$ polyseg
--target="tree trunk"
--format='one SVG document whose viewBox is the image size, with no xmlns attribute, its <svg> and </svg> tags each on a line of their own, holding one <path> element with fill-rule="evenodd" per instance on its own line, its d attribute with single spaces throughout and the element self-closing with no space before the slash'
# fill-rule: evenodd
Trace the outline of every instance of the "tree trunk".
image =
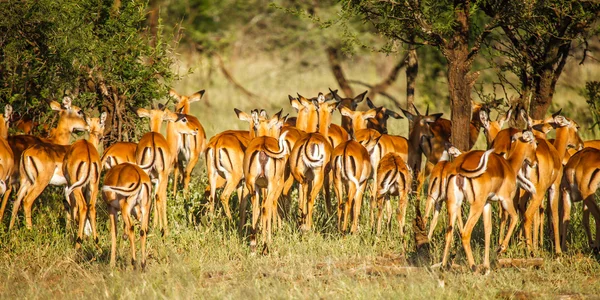
<svg viewBox="0 0 600 300">
<path fill-rule="evenodd" d="M 530 106 L 530 114 L 533 119 L 544 119 L 548 109 L 552 103 L 553 96 L 558 78 L 559 78 L 566 63 L 571 46 L 571 42 L 564 43 L 560 46 L 557 39 L 556 43 L 550 43 L 544 62 L 541 66 L 540 70 L 534 70 L 536 75 L 533 80 L 534 88 L 534 92 Z"/>
<path fill-rule="evenodd" d="M 471 114 L 471 86 L 474 81 L 468 80 L 475 74 L 469 74 L 470 65 L 466 61 L 458 60 L 448 60 L 448 80 L 451 109 L 452 130 L 451 137 L 451 143 L 456 147 L 462 151 L 469 151 L 469 134 Z"/>
</svg>

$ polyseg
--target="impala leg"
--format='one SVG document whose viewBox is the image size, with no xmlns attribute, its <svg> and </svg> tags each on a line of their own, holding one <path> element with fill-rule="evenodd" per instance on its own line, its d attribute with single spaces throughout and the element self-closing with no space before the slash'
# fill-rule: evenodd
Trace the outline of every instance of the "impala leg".
<svg viewBox="0 0 600 300">
<path fill-rule="evenodd" d="M 404 234 L 404 229 L 406 212 L 408 203 L 408 199 L 404 196 L 404 192 L 400 192 L 399 202 L 399 206 L 397 211 L 397 215 L 396 217 L 398 221 L 400 228 L 399 230 L 401 238 Z"/>
<path fill-rule="evenodd" d="M 96 210 L 96 205 L 98 193 L 98 183 L 97 181 L 95 182 L 90 184 L 90 189 L 89 191 L 90 195 L 89 206 L 88 210 L 91 228 L 94 241 L 95 244 L 98 249 L 99 247 L 99 241 L 97 231 L 97 224 L 96 219 L 97 215 Z"/>
<path fill-rule="evenodd" d="M 17 194 L 17 198 L 13 204 L 13 210 L 12 208 L 11 218 L 9 226 L 9 231 L 13 227 L 16 220 L 18 211 L 21 203 L 23 199 L 26 195 L 27 191 L 31 186 L 29 182 L 27 181 L 22 181 Z"/>
<path fill-rule="evenodd" d="M 7 182 L 7 190 L 6 190 L 4 195 L 3 196 L 2 203 L 0 209 L 0 222 L 3 218 L 4 214 L 7 202 L 8 202 L 8 198 L 9 199 L 12 192 L 12 184 L 11 184 Z"/>
<path fill-rule="evenodd" d="M 597 204 L 595 203 L 594 198 L 594 194 L 592 194 L 585 199 L 584 203 L 588 208 L 589 213 L 587 214 L 591 213 L 594 218 L 595 223 L 596 227 L 596 234 L 595 239 L 591 240 L 591 233 L 590 236 L 590 246 L 595 249 L 598 249 L 600 246 L 600 210 Z"/>
<path fill-rule="evenodd" d="M 555 253 L 558 254 L 562 253 L 561 245 L 560 232 L 559 206 L 559 189 L 560 183 L 562 179 L 562 168 L 556 180 L 552 186 L 549 192 L 549 198 L 551 210 L 552 217 L 552 221 L 554 237 Z M 544 220 L 542 215 L 541 223 L 542 227 L 540 230 L 540 237 L 543 239 L 543 223 Z"/>
<path fill-rule="evenodd" d="M 375 228 L 375 212 L 377 208 L 378 210 L 377 199 L 377 179 L 376 172 L 374 172 L 372 181 L 371 182 L 369 186 L 370 187 L 369 204 L 369 227 L 371 228 Z"/>
<path fill-rule="evenodd" d="M 117 238 L 117 216 L 118 210 L 113 207 L 109 204 L 109 215 L 110 225 L 111 245 L 110 267 L 114 268 L 116 264 L 116 260 Z M 114 201 L 118 201 L 116 200 L 111 200 Z"/>
<path fill-rule="evenodd" d="M 531 200 L 525 212 L 523 229 L 524 228 L 527 247 L 530 252 L 534 250 L 532 246 L 532 227 L 534 220 L 535 215 L 539 212 L 540 200 L 540 194 L 542 198 L 545 195 L 541 193 L 537 193 L 531 197 Z"/>
<path fill-rule="evenodd" d="M 251 225 L 252 223 L 252 232 L 250 240 L 250 244 L 252 251 L 255 251 L 257 245 L 256 236 L 257 228 L 258 224 L 258 220 L 260 216 L 260 208 L 259 195 L 259 191 L 254 191 L 252 194 L 251 198 L 252 220 Z"/>
<path fill-rule="evenodd" d="M 423 223 L 426 227 L 428 225 L 428 221 L 431 214 L 432 210 L 436 204 L 435 198 L 429 195 L 427 196 L 425 203 L 425 210 L 423 218 Z"/>
<path fill-rule="evenodd" d="M 183 176 L 183 196 L 187 198 L 189 190 L 189 184 L 191 180 L 191 176 L 194 169 L 198 161 L 200 156 L 195 156 L 193 154 L 186 166 L 184 172 L 182 172 Z"/>
<path fill-rule="evenodd" d="M 590 209 L 586 201 L 584 201 L 583 204 L 583 212 L 582 221 L 585 233 L 588 238 L 589 245 L 591 245 L 593 240 L 593 239 L 590 226 Z M 569 218 L 564 217 L 563 221 L 564 227 L 567 227 L 567 221 L 570 221 L 570 215 Z M 566 245 L 566 228 L 564 232 L 565 236 L 562 240 Z M 567 249 L 564 246 L 563 249 Z"/>
<path fill-rule="evenodd" d="M 459 191 L 456 187 L 455 176 L 449 180 L 448 186 L 453 188 L 451 190 L 449 187 L 446 204 L 447 206 L 449 224 L 446 232 L 444 252 L 442 262 L 442 266 L 449 266 L 448 262 L 450 251 L 453 242 L 454 234 L 453 236 L 456 219 L 459 213 L 462 201 L 464 197 L 463 193 Z M 433 229 L 435 225 L 434 221 L 437 222 L 435 215 L 431 225 Z"/>
<path fill-rule="evenodd" d="M 499 238 L 498 242 L 501 243 L 503 240 L 505 235 L 506 223 L 508 219 L 508 213 L 507 211 L 503 209 L 502 205 L 500 203 L 499 208 L 499 212 L 501 219 L 499 231 Z"/>
<path fill-rule="evenodd" d="M 231 179 L 227 180 L 224 187 L 220 197 L 220 201 L 223 207 L 224 212 L 228 219 L 232 221 L 232 217 L 230 208 L 229 203 L 231 196 L 231 195 L 236 188 L 237 182 L 238 184 L 240 179 L 236 180 L 233 178 L 229 178 Z M 213 204 L 211 204 L 211 208 L 215 208 Z"/>
<path fill-rule="evenodd" d="M 307 219 L 307 203 L 309 183 L 306 181 L 300 184 L 299 185 L 299 195 L 298 199 L 299 203 L 298 202 L 299 210 L 299 221 L 301 230 L 305 230 Z"/>
<path fill-rule="evenodd" d="M 240 219 L 238 229 L 239 234 L 241 235 L 245 225 L 246 225 L 246 212 L 248 200 L 247 198 L 252 195 L 248 189 L 246 188 L 244 183 L 242 183 L 238 188 L 237 192 L 239 203 L 239 211 Z"/>
<path fill-rule="evenodd" d="M 483 265 L 488 273 L 490 269 L 490 247 L 491 243 L 492 221 L 492 210 L 491 203 L 486 203 L 483 208 L 484 231 L 485 233 L 485 248 L 484 261 Z"/>
<path fill-rule="evenodd" d="M 329 215 L 333 213 L 333 205 L 331 195 L 331 190 L 330 186 L 333 181 L 333 172 L 329 171 L 328 168 L 325 168 L 324 185 L 324 191 L 326 207 L 327 214 Z M 341 198 L 338 197 L 337 201 L 341 201 Z"/>
<path fill-rule="evenodd" d="M 387 193 L 386 195 L 382 195 L 378 194 L 376 202 L 377 206 L 377 216 L 376 231 L 377 235 L 380 235 L 381 231 L 382 216 L 383 216 L 384 203 Z M 373 229 L 375 228 L 374 226 Z"/>
<path fill-rule="evenodd" d="M 311 230 L 313 221 L 313 213 L 314 205 L 323 185 L 324 181 L 323 171 L 319 172 L 314 172 L 316 173 L 314 178 L 313 178 L 308 206 L 308 230 Z"/>
<path fill-rule="evenodd" d="M 337 205 L 338 230 L 343 233 L 342 226 L 342 221 L 343 213 L 345 210 L 345 202 L 342 197 L 343 197 L 343 185 L 341 179 L 336 176 L 335 180 L 334 181 L 334 187 L 338 204 Z M 327 189 L 327 184 L 326 187 Z"/>
<path fill-rule="evenodd" d="M 438 220 L 440 211 L 441 211 L 442 203 L 441 201 L 437 201 L 435 204 L 435 208 L 434 210 L 432 219 L 430 224 L 428 236 L 428 239 L 431 240 L 435 229 L 437 225 Z"/>
<path fill-rule="evenodd" d="M 130 199 L 131 197 L 124 201 L 121 202 L 121 213 L 124 223 L 124 229 L 130 242 L 131 254 L 131 263 L 135 270 L 136 264 L 136 253 L 135 246 L 134 229 L 133 225 L 131 221 L 131 215 L 130 217 L 131 207 L 130 202 L 135 202 Z"/>
<path fill-rule="evenodd" d="M 486 200 L 487 195 L 477 195 L 475 200 L 471 205 L 468 218 L 465 225 L 462 235 L 462 239 L 463 247 L 465 251 L 469 265 L 472 271 L 476 271 L 476 267 L 471 247 L 471 237 L 472 231 L 475 225 L 479 219 L 483 211 Z"/>
<path fill-rule="evenodd" d="M 359 219 L 362 201 L 363 201 L 363 197 L 364 191 L 366 188 L 367 183 L 363 182 L 358 188 L 354 201 L 353 223 L 351 232 L 355 234 L 358 230 L 359 224 L 360 219 Z"/>
<path fill-rule="evenodd" d="M 386 223 L 388 231 L 391 231 L 392 227 L 392 209 L 391 198 L 389 194 L 388 194 L 385 201 L 384 202 L 386 211 L 386 215 L 387 221 L 386 219 L 387 225 Z"/>
<path fill-rule="evenodd" d="M 150 197 L 150 187 L 146 186 L 141 189 L 140 194 L 142 198 L 140 202 L 141 202 L 141 213 L 142 217 L 140 233 L 141 239 L 141 266 L 144 271 L 146 264 L 146 257 L 147 259 L 146 247 L 148 228 L 150 209 L 151 204 Z"/>
<path fill-rule="evenodd" d="M 43 191 L 49 182 L 49 178 L 44 184 L 39 183 L 35 185 L 29 190 L 27 194 L 23 200 L 23 207 L 26 219 L 27 228 L 30 229 L 32 228 L 32 218 L 31 216 L 32 206 L 34 202 L 39 196 Z"/>
<path fill-rule="evenodd" d="M 351 210 L 354 211 L 353 209 L 354 207 L 354 203 L 357 199 L 356 194 L 358 187 L 352 182 L 351 181 L 348 185 L 347 196 L 348 200 L 346 203 L 344 217 L 343 228 L 342 228 L 345 233 L 352 216 L 351 218 Z"/>
<path fill-rule="evenodd" d="M 173 181 L 172 194 L 175 199 L 177 196 L 177 191 L 179 179 L 180 167 L 179 165 L 180 163 L 178 160 L 174 162 L 173 173 Z"/>
<path fill-rule="evenodd" d="M 502 203 L 504 209 L 506 210 L 510 217 L 510 221 L 508 230 L 504 239 L 498 251 L 500 253 L 504 252 L 508 248 L 508 244 L 519 219 L 519 215 L 515 208 L 514 204 L 509 200 L 514 198 L 509 196 L 510 197 L 504 197 Z"/>
<path fill-rule="evenodd" d="M 87 218 L 88 208 L 82 193 L 81 187 L 75 189 L 72 193 L 76 203 L 77 209 L 79 213 L 78 220 L 78 227 L 76 243 L 75 248 L 80 250 L 83 239 L 84 228 Z"/>
</svg>

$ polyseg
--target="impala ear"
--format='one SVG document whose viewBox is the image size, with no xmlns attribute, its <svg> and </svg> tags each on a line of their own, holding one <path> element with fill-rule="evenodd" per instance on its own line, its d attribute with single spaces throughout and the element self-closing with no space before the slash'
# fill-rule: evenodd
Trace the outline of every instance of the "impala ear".
<svg viewBox="0 0 600 300">
<path fill-rule="evenodd" d="M 480 110 L 479 113 L 479 117 L 482 124 L 485 129 L 489 129 L 490 128 L 490 124 L 487 112 L 484 110 Z"/>
<path fill-rule="evenodd" d="M 181 96 L 173 89 L 172 88 L 169 92 L 169 95 L 177 100 L 178 102 L 181 101 Z"/>
<path fill-rule="evenodd" d="M 347 116 L 345 117 L 353 118 L 354 116 L 354 111 L 353 111 L 348 108 L 344 106 L 341 106 L 340 108 L 340 112 L 342 116 Z"/>
<path fill-rule="evenodd" d="M 552 117 L 555 118 L 560 115 L 560 114 L 562 110 L 562 109 L 561 107 L 558 111 L 552 114 Z"/>
<path fill-rule="evenodd" d="M 340 101 L 342 101 L 341 97 L 338 95 L 337 90 L 331 90 L 329 87 L 329 90 L 331 93 L 334 99 L 339 102 Z"/>
<path fill-rule="evenodd" d="M 100 126 L 104 128 L 107 117 L 107 112 L 102 112 L 100 116 Z"/>
<path fill-rule="evenodd" d="M 137 115 L 141 118 L 149 118 L 150 116 L 150 112 L 146 109 L 142 108 L 138 108 L 136 111 Z"/>
<path fill-rule="evenodd" d="M 381 107 L 377 108 L 371 109 L 363 113 L 363 119 L 367 120 L 368 119 L 375 118 L 380 111 L 381 111 L 383 107 Z"/>
<path fill-rule="evenodd" d="M 300 110 L 302 105 L 301 104 L 298 100 L 293 98 L 290 95 L 290 103 L 292 107 L 298 111 Z"/>
<path fill-rule="evenodd" d="M 356 96 L 352 101 L 355 103 L 359 103 L 363 101 L 368 91 L 366 91 Z"/>
<path fill-rule="evenodd" d="M 376 108 L 376 107 L 373 103 L 369 97 L 367 97 L 367 102 L 366 102 L 369 108 L 371 109 Z"/>
<path fill-rule="evenodd" d="M 10 104 L 6 104 L 8 105 L 5 105 L 4 117 L 6 120 L 10 120 L 13 112 L 13 109 L 11 105 Z"/>
<path fill-rule="evenodd" d="M 436 121 L 440 118 L 442 117 L 443 113 L 435 113 L 437 114 L 433 114 L 425 116 L 424 120 L 429 123 L 432 123 Z"/>
<path fill-rule="evenodd" d="M 203 96 L 205 92 L 205 90 L 200 90 L 189 97 L 188 101 L 191 103 L 192 102 L 196 102 L 202 99 Z"/>
<path fill-rule="evenodd" d="M 252 117 L 246 113 L 236 108 L 234 108 L 234 110 L 239 120 L 250 122 L 252 121 Z"/>
<path fill-rule="evenodd" d="M 71 109 L 72 100 L 71 97 L 67 96 L 66 95 L 63 99 L 62 103 L 62 107 L 67 110 Z"/>
<path fill-rule="evenodd" d="M 399 114 L 395 112 L 388 109 L 386 109 L 385 112 L 386 115 L 395 119 L 403 119 L 403 117 Z"/>
<path fill-rule="evenodd" d="M 268 119 L 268 117 L 267 112 L 263 109 L 261 109 L 259 115 L 260 118 Z"/>
<path fill-rule="evenodd" d="M 408 111 L 401 108 L 400 108 L 403 113 L 406 117 L 408 119 L 411 121 L 414 121 L 415 117 L 415 115 L 414 115 Z"/>
<path fill-rule="evenodd" d="M 182 119 L 181 115 L 184 119 L 186 115 L 174 113 L 168 110 L 163 111 L 163 115 L 162 119 L 166 121 L 176 122 Z"/>
</svg>

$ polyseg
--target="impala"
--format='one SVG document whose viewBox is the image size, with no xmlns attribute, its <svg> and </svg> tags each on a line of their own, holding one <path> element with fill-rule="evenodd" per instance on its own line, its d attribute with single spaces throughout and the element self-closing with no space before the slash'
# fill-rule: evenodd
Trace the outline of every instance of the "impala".
<svg viewBox="0 0 600 300">
<path fill-rule="evenodd" d="M 175 123 L 178 132 L 193 135 L 197 134 L 199 128 L 190 123 L 184 115 L 172 113 L 162 106 L 161 109 L 156 109 L 148 110 L 141 108 L 137 109 L 138 116 L 142 118 L 150 118 L 150 125 L 151 131 L 143 135 L 138 144 L 136 150 L 136 161 L 140 168 L 147 173 L 156 185 L 155 192 L 156 209 L 158 222 L 163 236 L 168 235 L 166 196 L 167 191 L 168 177 L 172 169 L 174 162 L 175 148 L 176 144 L 168 142 L 160 132 L 160 128 L 163 120 Z"/>
<path fill-rule="evenodd" d="M 475 266 L 470 243 L 472 230 L 482 213 L 484 218 L 485 245 L 484 266 L 488 271 L 490 266 L 489 255 L 491 232 L 491 201 L 499 201 L 503 208 L 508 211 L 511 218 L 509 229 L 498 251 L 505 251 L 518 219 L 518 215 L 513 204 L 513 198 L 516 192 L 517 184 L 526 187 L 533 186 L 522 176 L 516 176 L 524 164 L 531 166 L 535 160 L 536 141 L 531 131 L 515 134 L 512 138 L 513 144 L 508 160 L 490 150 L 486 151 L 470 151 L 459 156 L 452 163 L 448 172 L 447 197 L 447 206 L 449 218 L 449 224 L 446 236 L 446 243 L 442 263 L 443 267 L 447 265 L 450 247 L 452 243 L 454 226 L 462 202 L 466 200 L 470 203 L 469 215 L 462 232 L 462 241 L 469 265 L 475 271 Z"/>
<path fill-rule="evenodd" d="M 11 119 L 12 111 L 12 106 L 6 104 L 4 114 L 0 116 L 0 196 L 8 197 L 10 193 L 6 193 L 7 187 L 11 185 L 10 179 L 14 166 L 14 159 L 12 150 L 7 142 L 8 134 L 9 123 Z M 1 211 L 4 212 L 4 206 L 7 200 L 3 200 Z M 0 212 L 0 221 L 2 215 Z"/>
<path fill-rule="evenodd" d="M 250 240 L 251 247 L 254 251 L 257 245 L 256 236 L 259 216 L 261 220 L 262 240 L 264 247 L 264 251 L 268 251 L 268 246 L 271 242 L 271 233 L 273 213 L 273 208 L 283 189 L 283 178 L 287 157 L 290 150 L 286 148 L 285 133 L 277 137 L 263 135 L 262 131 L 266 129 L 267 134 L 278 134 L 286 118 L 281 119 L 277 113 L 271 120 L 259 120 L 259 113 L 253 112 L 251 117 L 244 113 L 236 110 L 239 119 L 251 122 L 252 130 L 257 136 L 250 141 L 245 151 L 243 166 L 246 188 L 251 198 L 252 212 L 252 232 Z M 241 225 L 245 220 L 245 201 L 242 199 L 241 212 Z"/>
<path fill-rule="evenodd" d="M 428 235 L 428 239 L 431 240 L 434 231 L 436 227 L 443 200 L 446 200 L 447 174 L 454 159 L 462 154 L 456 147 L 452 147 L 448 144 L 448 149 L 445 149 L 441 158 L 433 168 L 430 175 L 428 191 L 425 210 L 424 224 L 427 225 L 427 221 L 430 215 L 432 208 L 435 206 L 433 218 L 432 218 Z M 462 231 L 463 225 L 463 220 L 461 216 L 458 216 L 459 229 Z"/>
<path fill-rule="evenodd" d="M 358 226 L 362 197 L 368 180 L 372 171 L 371 165 L 369 161 L 369 154 L 366 148 L 356 141 L 350 140 L 334 148 L 331 159 L 333 166 L 332 170 L 334 186 L 338 202 L 337 216 L 338 218 L 338 229 L 342 232 L 346 231 L 350 216 L 351 209 L 352 211 L 352 224 L 350 232 L 354 233 L 358 230 Z M 344 201 L 343 193 L 345 189 L 347 197 Z"/>
<path fill-rule="evenodd" d="M 135 267 L 136 263 L 136 252 L 135 248 L 134 223 L 132 219 L 131 213 L 134 209 L 140 212 L 141 226 L 140 232 L 141 240 L 141 266 L 143 270 L 146 265 L 146 242 L 148 234 L 148 227 L 151 202 L 151 179 L 139 166 L 129 163 L 123 163 L 112 168 L 106 173 L 102 190 L 102 196 L 108 208 L 110 222 L 111 248 L 110 264 L 113 268 L 116 263 L 117 233 L 117 215 L 120 210 L 121 212 L 124 224 L 124 229 L 131 246 L 132 265 Z"/>
<path fill-rule="evenodd" d="M 88 219 L 88 212 L 94 241 L 98 245 L 98 238 L 96 228 L 96 205 L 101 168 L 100 157 L 97 150 L 99 142 L 103 135 L 106 117 L 106 112 L 103 112 L 99 118 L 86 118 L 89 125 L 89 140 L 79 140 L 72 144 L 66 153 L 62 165 L 62 172 L 66 180 L 65 195 L 73 213 L 73 219 L 77 221 L 76 212 L 78 209 L 78 228 L 76 244 L 76 249 L 80 249 L 83 237 L 84 225 Z"/>
<path fill-rule="evenodd" d="M 70 146 L 68 145 L 70 134 L 75 130 L 81 131 L 89 128 L 84 117 L 83 111 L 78 107 L 72 106 L 70 97 L 64 97 L 62 106 L 53 100 L 50 104 L 53 110 L 61 111 L 59 121 L 53 137 L 49 139 L 41 139 L 31 136 L 9 136 L 9 143 L 15 155 L 15 161 L 19 160 L 19 172 L 13 171 L 13 180 L 16 172 L 19 176 L 19 190 L 13 208 L 9 229 L 13 227 L 17 217 L 18 210 L 22 201 L 28 229 L 32 227 L 31 211 L 33 203 L 48 185 L 65 185 L 66 181 L 62 169 L 63 159 Z"/>
<path fill-rule="evenodd" d="M 177 144 L 176 165 L 174 169 L 174 177 L 173 194 L 177 195 L 177 183 L 179 180 L 179 173 L 182 174 L 183 189 L 184 197 L 187 195 L 191 174 L 196 164 L 205 151 L 207 143 L 206 135 L 203 127 L 199 121 L 195 116 L 190 115 L 190 104 L 200 100 L 204 94 L 204 89 L 189 96 L 182 96 L 172 89 L 169 94 L 176 99 L 175 107 L 175 111 L 185 115 L 189 123 L 198 128 L 198 133 L 195 135 L 182 134 L 177 132 L 173 123 L 167 123 L 167 133 L 177 137 L 175 140 Z"/>
<path fill-rule="evenodd" d="M 318 132 L 313 132 L 305 134 L 301 139 L 296 142 L 291 152 L 289 160 L 290 171 L 294 178 L 299 184 L 299 207 L 301 222 L 301 228 L 305 230 L 311 230 L 312 226 L 312 215 L 315 200 L 323 185 L 326 176 L 328 176 L 326 169 L 329 163 L 332 149 L 328 137 L 329 124 L 331 123 L 331 116 L 333 112 L 338 106 L 340 102 L 328 103 L 325 102 L 325 98 L 321 92 L 312 105 L 315 105 L 318 118 Z"/>
<path fill-rule="evenodd" d="M 136 156 L 137 143 L 131 142 L 117 142 L 106 148 L 101 158 L 101 165 L 104 170 L 108 170 L 117 165 L 125 162 L 134 163 L 136 162 Z"/>
<path fill-rule="evenodd" d="M 383 134 L 387 134 L 387 122 L 390 117 L 397 119 L 403 119 L 403 117 L 397 113 L 382 106 L 380 107 L 375 106 L 371 100 L 367 97 L 367 104 L 370 109 L 379 109 L 377 115 L 373 118 L 369 119 L 366 127 L 374 129 Z"/>
<path fill-rule="evenodd" d="M 377 233 L 381 233 L 381 226 L 383 206 L 385 201 L 387 212 L 387 216 L 388 228 L 391 228 L 391 217 L 392 213 L 391 208 L 390 196 L 399 196 L 399 205 L 397 211 L 396 217 L 398 221 L 400 229 L 400 236 L 402 237 L 404 233 L 404 225 L 407 205 L 408 203 L 408 194 L 410 194 L 412 177 L 405 162 L 399 154 L 391 152 L 382 157 L 377 168 L 377 201 L 378 212 L 377 215 Z"/>
</svg>

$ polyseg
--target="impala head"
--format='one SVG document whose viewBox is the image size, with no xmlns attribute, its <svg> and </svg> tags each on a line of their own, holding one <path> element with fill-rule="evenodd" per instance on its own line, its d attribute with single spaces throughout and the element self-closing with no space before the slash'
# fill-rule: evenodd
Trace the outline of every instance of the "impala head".
<svg viewBox="0 0 600 300">
<path fill-rule="evenodd" d="M 86 118 L 86 120 L 89 125 L 89 132 L 90 136 L 93 135 L 99 138 L 103 136 L 104 132 L 106 119 L 107 118 L 107 114 L 106 112 L 102 112 L 99 118 Z"/>
<path fill-rule="evenodd" d="M 489 112 L 485 110 L 479 110 L 479 119 L 484 129 L 485 134 L 488 139 L 488 144 L 492 143 L 491 142 L 502 129 L 503 125 L 509 120 L 512 114 L 512 106 L 505 115 L 498 115 L 496 121 L 490 121 Z"/>
<path fill-rule="evenodd" d="M 335 101 L 337 102 L 341 102 L 340 106 L 349 108 L 349 109 L 355 111 L 358 106 L 358 104 L 362 102 L 364 99 L 368 91 L 366 91 L 358 95 L 353 98 L 342 98 L 338 95 L 337 90 L 331 90 L 330 88 L 330 94 Z"/>
<path fill-rule="evenodd" d="M 168 94 L 176 100 L 175 107 L 175 111 L 180 112 L 184 114 L 189 114 L 190 108 L 189 108 L 191 103 L 201 100 L 205 92 L 205 90 L 201 90 L 191 95 L 187 96 L 181 95 L 174 90 L 172 88 Z"/>
<path fill-rule="evenodd" d="M 579 150 L 583 148 L 583 142 L 581 138 L 578 133 L 580 126 L 574 121 L 564 116 L 560 115 L 562 109 L 559 110 L 547 118 L 542 122 L 538 124 L 533 125 L 533 128 L 546 134 L 552 129 L 556 129 L 557 138 L 560 136 L 566 140 L 566 148 L 573 148 Z"/>
<path fill-rule="evenodd" d="M 380 107 L 376 107 L 371 100 L 367 96 L 367 104 L 370 109 L 375 109 L 380 108 L 379 112 L 378 112 L 374 118 L 368 119 L 367 127 L 374 129 L 384 134 L 388 133 L 387 126 L 387 120 L 391 117 L 395 119 L 403 119 L 403 117 L 397 113 L 386 108 L 382 106 Z"/>
<path fill-rule="evenodd" d="M 318 126 L 318 131 L 323 134 L 327 135 L 329 127 L 332 121 L 332 116 L 333 112 L 337 109 L 341 102 L 327 102 L 325 96 L 320 92 L 316 100 L 313 100 L 313 105 L 317 108 Z"/>
<path fill-rule="evenodd" d="M 292 96 L 288 96 L 290 101 L 291 106 L 298 112 L 296 120 L 296 127 L 301 130 L 308 132 L 315 132 L 317 129 L 318 121 L 317 108 L 312 101 L 298 94 L 298 98 L 293 98 Z"/>
<path fill-rule="evenodd" d="M 72 99 L 68 96 L 63 98 L 62 104 L 55 101 L 51 101 L 50 104 L 52 110 L 58 111 L 60 115 L 59 123 L 56 128 L 66 128 L 69 132 L 86 131 L 90 128 L 89 127 L 86 121 L 84 111 L 80 108 L 76 106 L 72 105 Z"/>
<path fill-rule="evenodd" d="M 8 135 L 8 131 L 9 125 L 13 112 L 12 106 L 8 104 L 7 103 L 4 110 L 4 114 L 0 115 L 0 138 L 2 138 L 7 139 Z"/>
<path fill-rule="evenodd" d="M 260 110 L 252 110 L 250 114 L 248 114 L 236 108 L 233 109 L 240 120 L 245 121 L 249 123 L 249 130 L 251 138 L 259 137 L 264 136 L 279 137 L 280 132 L 283 125 L 286 117 L 281 118 L 282 110 L 275 114 L 272 118 L 268 118 L 266 111 L 262 109 Z"/>
<path fill-rule="evenodd" d="M 374 108 L 367 111 L 357 111 L 351 110 L 345 106 L 341 106 L 340 111 L 341 115 L 350 118 L 352 125 L 352 130 L 354 134 L 359 130 L 363 129 L 367 129 L 367 125 L 369 120 L 374 118 L 381 112 L 382 108 Z"/>
<path fill-rule="evenodd" d="M 430 124 L 438 120 L 444 113 L 438 113 L 429 115 L 429 107 L 428 107 L 425 115 L 421 114 L 413 103 L 413 107 L 416 113 L 416 115 L 409 112 L 407 110 L 401 109 L 404 114 L 409 120 L 413 125 L 411 132 L 409 134 L 409 139 L 414 139 L 419 142 L 423 137 L 428 138 L 434 137 L 431 131 Z"/>
<path fill-rule="evenodd" d="M 537 142 L 535 137 L 532 131 L 528 130 L 524 130 L 524 131 L 516 133 L 511 137 L 511 144 L 507 154 L 508 159 L 517 153 L 523 155 L 524 159 L 524 162 L 528 164 L 529 166 L 533 166 L 536 161 L 536 157 L 535 155 L 537 147 Z"/>
</svg>

